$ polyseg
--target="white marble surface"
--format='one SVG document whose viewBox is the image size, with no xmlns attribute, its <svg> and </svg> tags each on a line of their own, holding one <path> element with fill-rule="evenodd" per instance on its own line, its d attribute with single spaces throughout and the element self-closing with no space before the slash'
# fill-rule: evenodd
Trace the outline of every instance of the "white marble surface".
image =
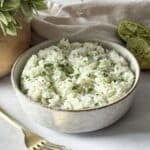
<svg viewBox="0 0 150 150">
<path fill-rule="evenodd" d="M 82 134 L 73 134 L 75 135 L 64 134 L 41 127 L 30 120 L 27 117 L 22 111 L 12 88 L 10 81 L 10 77 L 8 76 L 0 80 L 0 106 L 2 107 L 13 116 L 22 122 L 26 126 L 32 130 L 40 134 L 49 140 L 57 143 L 65 145 L 73 150 L 84 150 L 82 149 L 89 150 L 150 150 L 150 141 L 149 143 L 150 135 L 150 72 L 142 72 L 141 78 L 135 98 L 135 102 L 133 106 L 129 112 L 125 116 L 125 117 L 115 124 L 108 128 L 98 131 L 90 133 Z M 22 133 L 8 124 L 0 118 L 0 150 L 25 150 Z"/>
</svg>

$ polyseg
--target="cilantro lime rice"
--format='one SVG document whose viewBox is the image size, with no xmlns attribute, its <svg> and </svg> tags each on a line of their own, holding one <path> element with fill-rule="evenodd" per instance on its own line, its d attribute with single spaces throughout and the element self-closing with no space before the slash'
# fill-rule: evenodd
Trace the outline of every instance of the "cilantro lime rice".
<svg viewBox="0 0 150 150">
<path fill-rule="evenodd" d="M 57 44 L 41 50 L 36 54 L 31 56 L 31 57 L 27 62 L 21 75 L 20 86 L 21 84 L 21 90 L 34 101 L 38 102 L 46 106 L 53 108 L 57 108 L 71 110 L 76 110 L 100 107 L 113 103 L 126 94 L 126 93 L 131 87 L 134 81 L 134 75 L 129 66 L 128 62 L 114 50 L 108 50 L 102 47 L 100 43 L 89 42 L 81 43 L 77 42 L 71 43 L 67 40 L 63 39 Z"/>
</svg>

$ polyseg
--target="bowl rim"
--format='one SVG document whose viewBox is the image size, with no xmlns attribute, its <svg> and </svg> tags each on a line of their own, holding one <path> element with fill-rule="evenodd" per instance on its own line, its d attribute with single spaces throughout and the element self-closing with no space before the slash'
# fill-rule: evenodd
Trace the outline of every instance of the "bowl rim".
<svg viewBox="0 0 150 150">
<path fill-rule="evenodd" d="M 114 102 L 104 106 L 100 107 L 101 106 L 97 107 L 84 109 L 74 110 L 70 110 L 58 108 L 49 107 L 40 103 L 33 101 L 30 97 L 26 95 L 19 89 L 18 85 L 16 85 L 14 78 L 14 74 L 16 70 L 17 65 L 27 52 L 30 51 L 41 50 L 39 49 L 42 45 L 44 47 L 46 45 L 51 43 L 51 44 L 61 41 L 59 40 L 55 40 L 53 41 L 49 40 L 42 42 L 41 43 L 34 46 L 28 49 L 18 57 L 13 66 L 11 72 L 11 81 L 13 88 L 17 92 L 23 96 L 28 102 L 38 106 L 42 108 L 44 108 L 48 110 L 54 111 L 69 112 L 83 112 L 97 110 L 103 109 L 114 105 L 123 101 L 124 100 L 126 100 L 126 96 L 127 97 L 134 91 L 137 86 L 139 82 L 140 76 L 140 67 L 138 62 L 134 55 L 125 47 L 117 43 L 105 40 L 98 39 L 100 40 L 89 40 L 83 41 L 85 40 L 78 40 L 82 42 L 89 42 L 87 41 L 95 42 L 99 42 L 103 44 L 107 45 L 111 44 L 110 48 L 111 47 L 113 48 L 112 44 L 113 45 L 119 46 L 121 48 L 133 58 L 137 66 L 137 75 L 135 75 L 135 79 L 133 84 L 130 89 L 126 92 L 126 94 Z M 26 61 L 27 63 L 27 60 Z"/>
</svg>

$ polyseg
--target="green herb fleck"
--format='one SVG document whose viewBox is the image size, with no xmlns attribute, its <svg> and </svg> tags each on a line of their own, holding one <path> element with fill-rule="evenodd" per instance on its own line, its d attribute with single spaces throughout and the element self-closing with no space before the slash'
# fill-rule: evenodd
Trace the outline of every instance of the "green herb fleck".
<svg viewBox="0 0 150 150">
<path fill-rule="evenodd" d="M 59 64 L 58 66 L 61 70 L 62 71 L 67 75 L 65 76 L 68 76 L 74 72 L 74 71 L 71 65 L 67 63 L 68 64 Z"/>
<path fill-rule="evenodd" d="M 53 64 L 49 63 L 50 64 L 46 64 L 45 63 L 44 68 L 48 70 L 53 70 L 54 66 L 53 68 Z"/>
</svg>

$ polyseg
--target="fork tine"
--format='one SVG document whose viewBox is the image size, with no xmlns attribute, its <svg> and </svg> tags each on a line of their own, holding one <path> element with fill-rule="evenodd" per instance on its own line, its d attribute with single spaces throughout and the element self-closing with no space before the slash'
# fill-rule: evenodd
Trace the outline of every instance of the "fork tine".
<svg viewBox="0 0 150 150">
<path fill-rule="evenodd" d="M 48 146 L 44 144 L 44 146 L 42 143 L 41 145 L 37 146 L 39 145 L 36 146 L 40 149 L 37 150 L 61 150 L 55 147 L 49 146 Z"/>
<path fill-rule="evenodd" d="M 44 150 L 39 147 L 35 146 L 29 149 L 30 150 Z"/>
<path fill-rule="evenodd" d="M 50 146 L 56 149 L 61 150 L 65 150 L 65 146 L 59 145 L 54 144 L 49 142 L 47 142 L 46 141 L 45 146 Z"/>
<path fill-rule="evenodd" d="M 54 149 L 50 147 L 42 147 L 45 148 L 41 150 L 56 150 L 58 149 Z"/>
<path fill-rule="evenodd" d="M 60 147 L 56 147 L 51 145 L 45 144 L 44 147 L 45 148 L 53 150 L 64 150 Z"/>
<path fill-rule="evenodd" d="M 45 149 L 46 150 L 63 150 L 61 148 L 51 147 L 47 145 L 44 145 L 43 149 L 44 147 Z"/>
<path fill-rule="evenodd" d="M 50 150 L 52 149 L 48 149 L 44 147 L 34 147 L 28 150 Z"/>
<path fill-rule="evenodd" d="M 41 147 L 42 148 L 38 150 L 55 150 L 51 148 Z"/>
<path fill-rule="evenodd" d="M 46 150 L 42 148 L 44 147 L 43 146 L 40 142 L 40 144 L 38 144 L 31 148 L 30 150 Z"/>
<path fill-rule="evenodd" d="M 43 141 L 42 144 L 47 146 L 54 147 L 56 150 L 56 148 L 59 149 L 65 150 L 65 146 L 61 145 L 58 145 L 47 141 Z"/>
</svg>

